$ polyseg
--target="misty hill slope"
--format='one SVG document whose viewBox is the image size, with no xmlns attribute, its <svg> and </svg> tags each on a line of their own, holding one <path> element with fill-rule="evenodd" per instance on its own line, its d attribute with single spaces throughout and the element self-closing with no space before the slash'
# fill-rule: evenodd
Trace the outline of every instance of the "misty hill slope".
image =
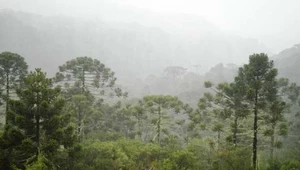
<svg viewBox="0 0 300 170">
<path fill-rule="evenodd" d="M 169 32 L 158 27 L 150 27 L 144 26 L 138 23 L 111 22 L 96 20 L 82 20 L 66 17 L 48 17 L 27 13 L 2 10 L 0 13 L 0 51 L 10 51 L 18 53 L 22 55 L 32 67 L 41 67 L 52 75 L 56 70 L 59 65 L 72 58 L 82 56 L 90 56 L 98 59 L 116 71 L 118 77 L 131 75 L 138 77 L 144 77 L 150 74 L 160 74 L 164 68 L 171 65 L 178 65 L 186 67 L 191 67 L 197 64 L 201 65 L 202 72 L 208 71 L 210 67 L 220 62 L 227 63 L 234 63 L 239 64 L 248 60 L 248 56 L 253 53 L 265 52 L 269 52 L 267 48 L 256 40 L 244 38 L 224 33 L 211 24 L 200 19 L 194 16 L 184 15 L 178 15 L 178 23 L 170 22 L 174 25 L 169 25 L 175 30 Z M 158 22 L 167 23 L 168 19 L 164 18 Z"/>
<path fill-rule="evenodd" d="M 279 74 L 280 76 L 289 78 L 291 81 L 300 83 L 299 82 L 300 74 L 300 44 L 297 44 L 292 47 L 285 50 L 274 56 L 273 57 L 275 62 L 275 66 L 279 69 Z"/>
</svg>

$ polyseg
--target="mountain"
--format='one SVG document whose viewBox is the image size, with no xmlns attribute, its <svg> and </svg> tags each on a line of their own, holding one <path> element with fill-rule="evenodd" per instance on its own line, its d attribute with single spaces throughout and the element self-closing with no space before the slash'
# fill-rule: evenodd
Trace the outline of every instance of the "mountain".
<svg viewBox="0 0 300 170">
<path fill-rule="evenodd" d="M 158 17 L 158 14 L 149 15 L 148 19 L 152 24 L 142 24 L 135 22 L 108 21 L 104 19 L 80 19 L 72 17 L 60 16 L 43 16 L 30 13 L 19 12 L 8 10 L 0 10 L 0 52 L 5 51 L 10 51 L 18 53 L 23 56 L 32 68 L 41 67 L 51 75 L 57 71 L 57 67 L 72 58 L 82 56 L 88 56 L 96 58 L 109 66 L 117 73 L 117 77 L 145 77 L 150 74 L 160 74 L 165 67 L 172 65 L 178 65 L 191 68 L 195 65 L 201 65 L 199 72 L 203 73 L 209 70 L 209 68 L 219 63 L 232 63 L 239 64 L 247 61 L 250 54 L 264 52 L 271 52 L 265 46 L 254 39 L 245 38 L 224 32 L 212 24 L 200 17 L 192 15 L 181 14 L 165 17 Z"/>
<path fill-rule="evenodd" d="M 300 77 L 300 44 L 297 44 L 292 47 L 284 50 L 278 54 L 274 56 L 273 57 L 275 63 L 275 67 L 278 68 L 279 72 L 279 74 L 281 77 L 285 77 L 290 79 L 290 81 L 300 83 L 299 79 Z"/>
</svg>

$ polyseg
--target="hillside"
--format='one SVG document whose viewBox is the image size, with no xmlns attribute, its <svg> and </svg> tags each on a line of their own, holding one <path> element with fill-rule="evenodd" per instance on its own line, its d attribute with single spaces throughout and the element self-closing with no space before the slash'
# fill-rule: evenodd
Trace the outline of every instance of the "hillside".
<svg viewBox="0 0 300 170">
<path fill-rule="evenodd" d="M 0 13 L 0 51 L 12 51 L 20 54 L 25 57 L 29 64 L 33 67 L 41 67 L 51 74 L 57 70 L 57 66 L 72 58 L 80 56 L 89 56 L 97 58 L 116 71 L 118 77 L 139 77 L 143 78 L 150 74 L 161 74 L 164 68 L 171 65 L 178 65 L 191 68 L 196 64 L 201 64 L 200 72 L 203 73 L 209 70 L 209 68 L 221 62 L 226 63 L 234 63 L 239 64 L 247 61 L 249 54 L 256 52 L 269 52 L 267 48 L 256 40 L 241 37 L 223 32 L 210 23 L 196 16 L 186 15 L 178 15 L 173 17 L 178 18 L 178 22 L 174 22 L 171 18 L 164 18 L 157 22 L 157 27 L 147 26 L 134 22 L 112 22 L 100 20 L 87 20 L 61 16 L 46 17 L 29 13 L 17 12 L 9 10 L 2 10 Z M 174 30 L 164 27 L 159 28 L 159 23 L 164 23 Z"/>
<path fill-rule="evenodd" d="M 286 77 L 290 79 L 291 81 L 300 83 L 299 82 L 300 72 L 300 44 L 297 44 L 292 47 L 284 50 L 278 54 L 274 56 L 273 56 L 275 63 L 275 68 L 276 66 L 279 70 L 279 75 L 282 77 Z"/>
</svg>

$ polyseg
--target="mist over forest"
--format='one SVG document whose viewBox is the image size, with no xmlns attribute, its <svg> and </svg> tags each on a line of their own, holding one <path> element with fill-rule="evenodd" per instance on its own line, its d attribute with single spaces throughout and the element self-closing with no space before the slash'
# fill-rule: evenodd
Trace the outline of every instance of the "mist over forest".
<svg viewBox="0 0 300 170">
<path fill-rule="evenodd" d="M 26 3 L 20 0 L 0 1 L 0 169 L 58 169 L 74 170 L 93 169 L 145 169 L 237 170 L 285 170 L 300 169 L 300 121 L 299 117 L 300 101 L 300 23 L 300 17 L 296 15 L 300 5 L 297 1 L 281 2 L 239 1 L 231 0 L 226 3 L 219 0 L 215 2 L 189 1 L 153 1 L 153 2 L 130 0 L 73 1 L 67 0 L 54 2 L 30 0 Z"/>
<path fill-rule="evenodd" d="M 209 70 L 209 68 L 219 63 L 232 63 L 239 64 L 247 62 L 247 57 L 241 57 L 253 53 L 263 52 L 271 53 L 266 46 L 258 42 L 258 40 L 232 35 L 222 31 L 211 23 L 200 17 L 180 14 L 178 16 L 164 17 L 161 22 L 167 24 L 160 26 L 145 26 L 136 22 L 114 22 L 98 20 L 77 19 L 72 17 L 46 17 L 30 13 L 18 12 L 7 10 L 1 10 L 1 17 L 2 26 L 1 31 L 1 50 L 7 49 L 21 53 L 27 56 L 28 60 L 36 66 L 44 67 L 49 71 L 53 73 L 57 66 L 59 61 L 65 61 L 75 56 L 83 56 L 81 55 L 93 56 L 106 63 L 120 74 L 124 72 L 139 77 L 144 77 L 149 74 L 160 74 L 166 66 L 178 65 L 189 68 L 191 71 L 196 72 L 194 65 L 202 65 L 197 72 L 203 74 Z M 51 62 L 51 66 L 39 65 L 44 63 L 34 62 L 38 57 L 45 63 Z"/>
</svg>

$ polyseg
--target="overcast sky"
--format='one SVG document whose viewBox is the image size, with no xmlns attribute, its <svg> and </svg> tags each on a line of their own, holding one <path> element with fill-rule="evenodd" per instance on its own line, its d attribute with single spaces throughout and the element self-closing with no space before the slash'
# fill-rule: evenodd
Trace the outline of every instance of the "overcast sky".
<svg viewBox="0 0 300 170">
<path fill-rule="evenodd" d="M 293 44 L 300 43 L 300 0 L 0 0 L 0 8 L 7 8 L 46 15 L 62 15 L 75 16 L 94 17 L 98 15 L 100 7 L 105 7 L 109 3 L 108 8 L 114 5 L 121 7 L 123 5 L 149 10 L 160 13 L 186 13 L 195 14 L 203 17 L 217 26 L 222 29 L 246 37 L 254 38 L 265 44 L 275 52 L 278 52 L 293 45 Z"/>
</svg>

